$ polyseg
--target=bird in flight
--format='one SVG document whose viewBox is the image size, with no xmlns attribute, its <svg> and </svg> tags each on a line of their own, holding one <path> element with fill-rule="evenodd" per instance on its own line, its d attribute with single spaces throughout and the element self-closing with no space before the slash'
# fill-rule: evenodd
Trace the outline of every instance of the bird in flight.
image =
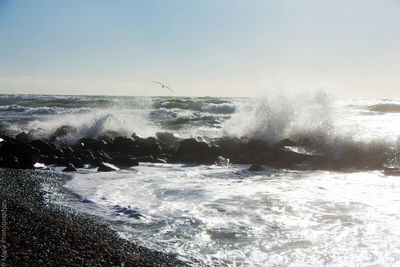
<svg viewBox="0 0 400 267">
<path fill-rule="evenodd" d="M 166 88 L 172 92 L 173 93 L 175 92 L 172 90 L 173 89 L 168 86 L 162 83 L 157 81 L 153 81 L 153 82 L 161 85 L 163 87 L 161 88 Z"/>
</svg>

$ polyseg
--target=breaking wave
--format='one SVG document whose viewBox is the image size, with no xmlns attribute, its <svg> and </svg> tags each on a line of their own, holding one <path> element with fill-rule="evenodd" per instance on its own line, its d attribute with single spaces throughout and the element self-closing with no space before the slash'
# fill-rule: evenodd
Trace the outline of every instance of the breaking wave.
<svg viewBox="0 0 400 267">
<path fill-rule="evenodd" d="M 300 135 L 304 136 L 319 136 L 333 135 L 334 129 L 335 113 L 332 104 L 332 98 L 323 92 L 318 92 L 312 95 L 291 95 L 287 96 L 281 95 L 272 95 L 255 98 L 240 107 L 224 125 L 224 132 L 226 136 L 245 137 L 263 140 L 269 143 L 274 143 L 280 140 Z"/>
<path fill-rule="evenodd" d="M 231 104 L 209 104 L 207 105 L 202 107 L 201 110 L 204 112 L 212 113 L 217 114 L 231 114 L 235 112 L 235 106 Z"/>
</svg>

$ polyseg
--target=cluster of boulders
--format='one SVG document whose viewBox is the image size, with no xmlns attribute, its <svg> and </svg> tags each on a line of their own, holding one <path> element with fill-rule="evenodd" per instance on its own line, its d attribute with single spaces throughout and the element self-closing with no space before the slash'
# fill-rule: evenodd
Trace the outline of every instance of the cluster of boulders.
<svg viewBox="0 0 400 267">
<path fill-rule="evenodd" d="M 254 140 L 243 138 L 224 137 L 213 139 L 202 137 L 182 139 L 171 133 L 158 133 L 153 137 L 143 138 L 135 134 L 129 137 L 119 136 L 115 133 L 102 135 L 96 138 L 83 138 L 71 145 L 56 141 L 64 134 L 68 134 L 68 128 L 64 126 L 57 130 L 51 138 L 45 139 L 35 139 L 25 133 L 12 137 L 2 135 L 0 141 L 0 167 L 17 168 L 33 168 L 37 162 L 46 165 L 58 165 L 65 166 L 65 171 L 74 171 L 87 165 L 97 166 L 99 171 L 111 171 L 119 168 L 136 166 L 141 162 L 166 163 L 226 164 L 230 162 L 236 164 L 251 164 L 266 165 L 276 168 L 305 169 L 342 169 L 346 168 L 377 169 L 382 169 L 387 159 L 383 157 L 371 157 L 363 152 L 336 157 L 328 151 L 317 153 L 310 142 L 304 140 L 295 142 L 289 139 L 285 139 L 273 144 L 269 144 L 261 140 Z M 249 170 L 261 170 L 256 165 Z"/>
</svg>

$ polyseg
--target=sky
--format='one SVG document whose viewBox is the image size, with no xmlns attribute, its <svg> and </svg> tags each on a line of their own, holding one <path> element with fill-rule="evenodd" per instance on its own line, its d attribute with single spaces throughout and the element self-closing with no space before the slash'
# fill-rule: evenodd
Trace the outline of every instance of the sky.
<svg viewBox="0 0 400 267">
<path fill-rule="evenodd" d="M 400 98 L 400 0 L 194 0 L 57 0 L 0 0 L 0 93 L 132 95 L 223 96 L 252 96 L 256 94 L 285 89 L 299 91 L 316 88 L 340 97 L 375 98 Z M 174 94 L 151 81 L 162 81 L 174 89 Z"/>
</svg>

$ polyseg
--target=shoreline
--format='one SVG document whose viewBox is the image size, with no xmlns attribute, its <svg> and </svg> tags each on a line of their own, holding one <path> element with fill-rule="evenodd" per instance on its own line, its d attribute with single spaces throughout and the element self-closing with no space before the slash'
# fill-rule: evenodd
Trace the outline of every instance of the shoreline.
<svg viewBox="0 0 400 267">
<path fill-rule="evenodd" d="M 0 167 L 0 201 L 2 205 L 2 227 L 2 233 L 6 238 L 6 251 L 3 244 L 1 251 L 1 266 L 5 265 L 9 266 L 62 265 L 73 266 L 80 265 L 101 266 L 105 265 L 118 266 L 186 266 L 174 256 L 142 247 L 118 237 L 117 232 L 110 228 L 109 224 L 90 216 L 79 213 L 73 210 L 45 200 L 45 194 L 42 189 L 43 183 L 58 188 L 69 178 L 65 175 L 59 174 L 54 172 L 35 170 L 5 169 Z"/>
</svg>

